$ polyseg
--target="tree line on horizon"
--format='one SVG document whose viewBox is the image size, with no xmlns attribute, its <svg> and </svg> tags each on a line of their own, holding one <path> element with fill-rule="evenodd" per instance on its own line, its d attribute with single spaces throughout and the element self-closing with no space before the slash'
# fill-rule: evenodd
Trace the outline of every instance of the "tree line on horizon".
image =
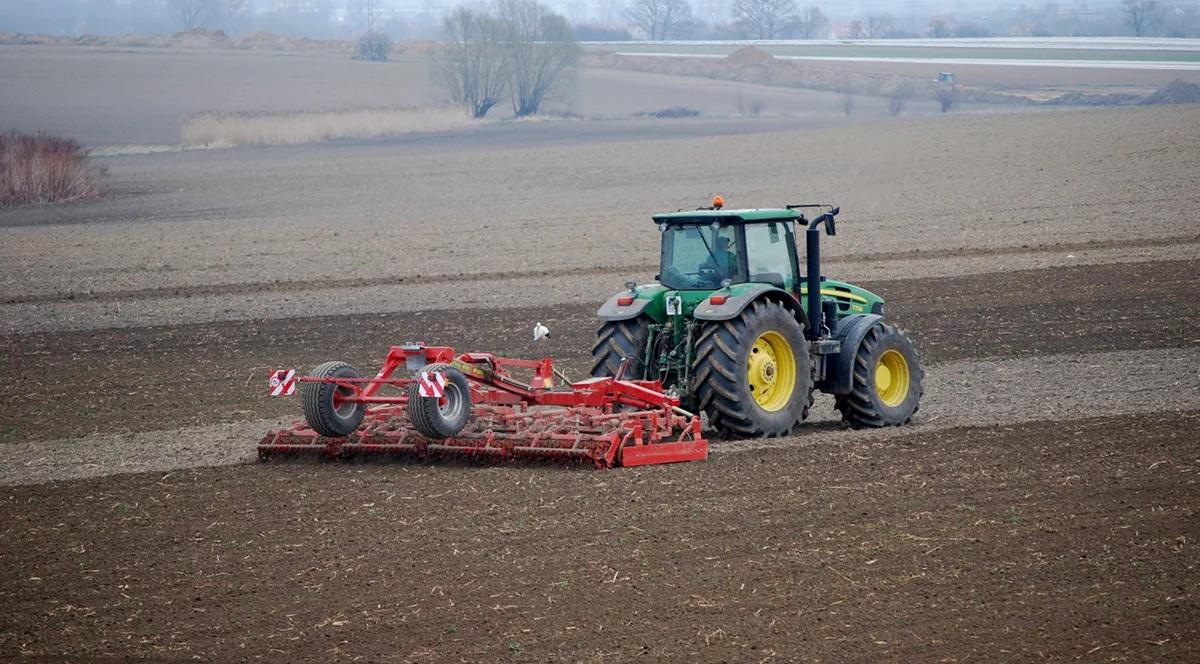
<svg viewBox="0 0 1200 664">
<path fill-rule="evenodd" d="M 1017 4 L 984 12 L 932 14 L 925 3 L 915 1 L 895 6 L 897 13 L 869 12 L 860 16 L 848 15 L 838 3 L 814 3 L 801 0 L 604 0 L 601 20 L 588 0 L 569 0 L 563 12 L 580 41 L 784 39 L 850 38 L 857 39 L 926 37 L 947 38 L 1135 35 L 1140 36 L 1200 37 L 1200 3 L 1190 0 L 1124 0 L 1097 8 L 1081 1 Z M 454 0 L 426 0 L 418 9 L 398 14 L 392 0 L 313 0 L 265 3 L 246 0 L 7 0 L 0 4 L 0 32 L 42 32 L 59 35 L 153 33 L 199 29 L 221 30 L 233 34 L 262 31 L 319 39 L 357 39 L 370 32 L 389 41 L 440 40 L 446 37 L 444 19 L 455 11 Z"/>
</svg>

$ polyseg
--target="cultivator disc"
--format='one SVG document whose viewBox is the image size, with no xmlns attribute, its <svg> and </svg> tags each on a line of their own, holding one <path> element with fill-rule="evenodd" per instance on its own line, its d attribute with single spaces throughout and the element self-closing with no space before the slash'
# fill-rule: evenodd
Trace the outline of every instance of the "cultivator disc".
<svg viewBox="0 0 1200 664">
<path fill-rule="evenodd" d="M 453 349 L 417 347 L 394 347 L 384 368 L 375 379 L 301 377 L 301 383 L 330 385 L 332 408 L 344 410 L 357 404 L 365 409 L 360 424 L 346 436 L 321 436 L 308 419 L 296 422 L 292 427 L 268 433 L 257 446 L 261 460 L 277 454 L 315 453 L 336 457 L 371 454 L 402 454 L 422 457 L 451 455 L 490 459 L 527 458 L 590 461 L 598 467 L 629 466 L 697 460 L 707 457 L 707 442 L 702 438 L 699 418 L 680 410 L 676 399 L 663 393 L 656 383 L 597 378 L 560 388 L 551 388 L 553 371 L 550 360 L 534 362 L 477 354 L 456 355 L 453 364 L 433 364 L 440 371 L 452 366 L 462 368 L 461 374 L 448 380 L 440 373 L 433 377 L 423 373 L 411 379 L 394 379 L 391 374 L 400 366 L 424 365 L 412 362 L 413 355 L 444 362 Z M 466 377 L 471 380 L 469 415 L 461 429 L 445 437 L 430 434 L 429 425 L 415 421 L 409 406 L 423 407 L 416 399 L 437 399 L 442 411 L 453 411 L 445 393 L 423 398 L 432 379 L 451 384 Z M 517 383 L 503 369 L 513 366 L 534 368 L 534 384 Z M 397 397 L 378 396 L 378 390 L 385 385 L 400 388 Z"/>
</svg>

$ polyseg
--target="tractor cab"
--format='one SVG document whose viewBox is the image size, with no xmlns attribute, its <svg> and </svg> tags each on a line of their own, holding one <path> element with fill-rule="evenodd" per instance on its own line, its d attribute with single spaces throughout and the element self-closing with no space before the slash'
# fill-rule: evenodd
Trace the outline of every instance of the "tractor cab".
<svg viewBox="0 0 1200 664">
<path fill-rule="evenodd" d="M 690 312 L 694 305 L 704 306 L 704 294 L 714 292 L 718 300 L 769 286 L 790 294 L 805 313 L 808 307 L 806 275 L 803 270 L 797 236 L 810 221 L 796 208 L 781 208 L 726 210 L 716 206 L 698 210 L 659 214 L 652 217 L 661 234 L 660 271 L 656 278 L 663 288 L 679 292 L 686 311 Z M 882 314 L 883 300 L 874 294 L 850 284 L 820 277 L 820 295 L 831 302 L 827 325 L 846 315 L 869 313 Z M 816 239 L 808 238 L 809 245 Z M 819 273 L 819 255 L 816 270 Z"/>
<path fill-rule="evenodd" d="M 798 215 L 790 210 L 743 210 L 724 212 L 715 210 L 661 215 L 655 217 L 662 234 L 662 247 L 659 280 L 666 287 L 677 290 L 710 290 L 746 283 L 764 283 L 792 292 L 799 282 L 798 263 L 793 228 Z"/>
</svg>

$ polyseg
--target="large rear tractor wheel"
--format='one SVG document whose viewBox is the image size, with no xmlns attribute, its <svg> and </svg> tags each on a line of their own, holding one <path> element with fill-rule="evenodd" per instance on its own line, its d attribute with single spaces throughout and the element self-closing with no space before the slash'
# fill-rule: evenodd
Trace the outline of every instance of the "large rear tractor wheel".
<svg viewBox="0 0 1200 664">
<path fill-rule="evenodd" d="M 708 416 L 710 425 L 726 436 L 737 437 L 783 436 L 787 434 L 807 416 L 812 402 L 813 383 L 808 345 L 801 326 L 789 311 L 779 304 L 761 300 L 751 303 L 737 318 L 709 323 L 701 331 L 693 364 L 695 393 L 700 407 Z"/>
<path fill-rule="evenodd" d="M 419 380 L 411 383 L 408 389 L 408 410 L 412 426 L 427 438 L 437 440 L 449 438 L 458 434 L 468 422 L 471 411 L 471 394 L 468 380 L 461 371 L 446 364 L 432 364 L 423 368 L 421 372 L 429 374 L 441 373 L 446 380 L 441 397 L 421 397 Z"/>
<path fill-rule="evenodd" d="M 848 394 L 836 396 L 835 406 L 842 414 L 844 420 L 856 428 L 897 426 L 909 423 L 919 408 L 919 401 L 923 394 L 924 373 L 915 346 L 906 334 L 895 326 L 877 322 L 867 333 L 857 350 L 854 363 L 852 391 Z"/>
<path fill-rule="evenodd" d="M 339 402 L 338 396 L 351 396 L 354 390 L 331 383 L 302 382 L 299 387 L 304 417 L 309 427 L 322 436 L 329 437 L 344 437 L 355 431 L 362 421 L 365 411 L 363 404 Z M 312 375 L 317 378 L 359 378 L 360 374 L 349 364 L 342 362 L 326 362 L 315 369 Z"/>
<path fill-rule="evenodd" d="M 630 379 L 643 379 L 645 369 L 644 360 L 649 334 L 650 319 L 643 315 L 633 319 L 604 322 L 597 334 L 597 340 L 592 349 L 593 367 L 591 373 L 592 377 L 607 377 L 616 375 L 624 359 L 629 358 L 630 362 L 624 377 Z"/>
</svg>

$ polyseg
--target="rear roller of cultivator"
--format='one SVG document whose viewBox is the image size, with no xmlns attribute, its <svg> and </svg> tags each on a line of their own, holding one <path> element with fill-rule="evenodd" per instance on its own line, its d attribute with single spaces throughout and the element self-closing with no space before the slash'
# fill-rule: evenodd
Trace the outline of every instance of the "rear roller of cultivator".
<svg viewBox="0 0 1200 664">
<path fill-rule="evenodd" d="M 374 378 L 361 377 L 349 364 L 334 362 L 322 364 L 311 375 L 297 379 L 305 418 L 288 428 L 269 432 L 258 444 L 258 456 L 264 460 L 275 454 L 318 453 L 334 457 L 358 454 L 456 455 L 500 459 L 520 457 L 593 461 L 598 467 L 632 466 L 706 459 L 708 446 L 702 436 L 700 418 L 681 409 L 677 398 L 663 392 L 658 381 L 624 380 L 619 376 L 555 385 L 560 377 L 549 358 L 537 361 L 498 357 L 487 353 L 457 353 L 451 348 L 417 344 L 392 347 L 383 367 Z M 296 380 L 291 372 L 280 371 L 272 379 L 273 394 L 291 394 Z M 512 377 L 512 369 L 533 373 L 528 384 Z M 406 378 L 395 375 L 402 369 L 411 372 Z"/>
</svg>

